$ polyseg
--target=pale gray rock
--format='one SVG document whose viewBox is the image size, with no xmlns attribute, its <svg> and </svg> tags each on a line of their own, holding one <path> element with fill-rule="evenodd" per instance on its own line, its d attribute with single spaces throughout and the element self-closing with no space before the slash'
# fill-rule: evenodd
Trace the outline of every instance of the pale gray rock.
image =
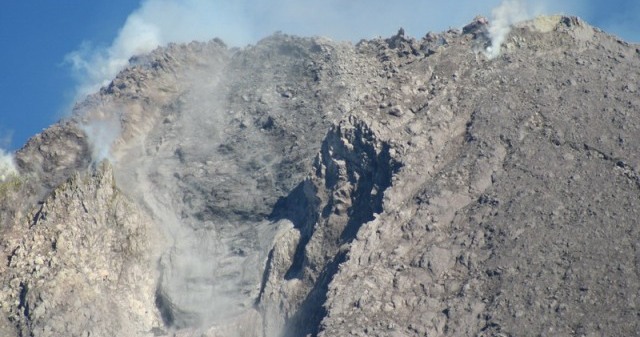
<svg viewBox="0 0 640 337">
<path fill-rule="evenodd" d="M 155 307 L 154 291 L 157 277 L 154 265 L 157 247 L 163 240 L 151 226 L 150 220 L 116 188 L 111 167 L 107 164 L 102 164 L 92 172 L 78 172 L 66 182 L 55 188 L 38 208 L 29 215 L 29 221 L 14 224 L 9 235 L 3 236 L 3 255 L 7 257 L 0 273 L 4 287 L 0 295 L 1 310 L 7 318 L 15 328 L 19 336 L 151 336 L 151 330 L 161 323 Z"/>
<path fill-rule="evenodd" d="M 640 100 L 637 94 L 640 72 L 639 48 L 610 36 L 574 17 L 549 16 L 516 25 L 504 43 L 502 54 L 490 61 L 481 50 L 487 46 L 486 19 L 478 18 L 464 28 L 414 39 L 401 31 L 387 39 L 362 40 L 357 45 L 277 34 L 246 48 L 229 49 L 220 40 L 169 46 L 138 57 L 106 87 L 77 106 L 74 116 L 34 136 L 16 156 L 21 175 L 0 184 L 1 262 L 0 333 L 9 336 L 159 336 L 259 337 L 292 336 L 466 336 L 639 335 L 640 269 L 638 214 L 640 207 Z M 105 154 L 110 164 L 99 164 L 98 154 Z"/>
</svg>

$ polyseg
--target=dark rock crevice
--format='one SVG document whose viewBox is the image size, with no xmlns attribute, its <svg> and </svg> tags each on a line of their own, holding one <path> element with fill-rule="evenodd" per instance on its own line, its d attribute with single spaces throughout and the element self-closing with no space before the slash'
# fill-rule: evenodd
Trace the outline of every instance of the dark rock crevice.
<svg viewBox="0 0 640 337">
<path fill-rule="evenodd" d="M 638 51 L 574 18 L 555 16 L 515 25 L 503 44 L 502 56 L 491 60 L 483 56 L 490 42 L 485 19 L 478 18 L 464 28 L 414 39 L 400 31 L 389 39 L 363 40 L 355 46 L 322 38 L 300 38 L 279 34 L 243 49 L 229 49 L 218 41 L 169 46 L 136 58 L 111 84 L 78 105 L 74 116 L 36 135 L 15 157 L 22 178 L 1 186 L 7 193 L 0 196 L 0 222 L 2 243 L 0 336 L 183 336 L 187 335 L 249 337 L 314 336 L 468 336 L 548 334 L 552 327 L 556 335 L 636 335 L 639 252 L 637 221 L 639 178 Z M 82 174 L 92 168 L 93 135 L 81 126 L 107 120 L 122 126 L 112 149 L 119 192 L 110 176 Z"/>
<path fill-rule="evenodd" d="M 382 212 L 384 191 L 390 187 L 393 174 L 397 172 L 401 165 L 390 156 L 391 145 L 378 139 L 375 133 L 364 123 L 352 118 L 330 129 L 323 143 L 314 165 L 314 176 L 300 184 L 289 195 L 278 202 L 272 213 L 272 220 L 276 221 L 286 219 L 292 222 L 300 237 L 290 264 L 282 276 L 284 280 L 301 280 L 305 286 L 305 295 L 297 305 L 297 310 L 286 320 L 285 336 L 311 335 L 316 336 L 320 329 L 320 324 L 326 313 L 323 305 L 327 298 L 328 287 L 340 266 L 347 258 L 350 243 L 354 240 L 361 226 L 374 219 L 374 214 Z M 277 272 L 278 268 L 268 265 L 265 274 Z M 264 297 L 264 288 L 261 301 L 270 300 Z"/>
</svg>

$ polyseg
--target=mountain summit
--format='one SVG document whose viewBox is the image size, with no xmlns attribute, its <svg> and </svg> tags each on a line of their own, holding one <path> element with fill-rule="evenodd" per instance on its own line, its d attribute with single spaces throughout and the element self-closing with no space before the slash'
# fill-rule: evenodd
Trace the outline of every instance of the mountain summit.
<svg viewBox="0 0 640 337">
<path fill-rule="evenodd" d="M 486 19 L 478 18 L 463 28 L 415 39 L 403 33 L 353 44 L 276 34 L 246 48 L 229 48 L 220 40 L 171 45 L 134 58 L 111 83 L 76 106 L 72 116 L 37 134 L 15 155 L 17 172 L 0 181 L 0 336 L 202 336 L 215 337 L 340 336 L 627 336 L 640 334 L 640 97 L 640 47 L 623 42 L 574 17 L 548 16 L 514 25 L 496 53 Z"/>
</svg>

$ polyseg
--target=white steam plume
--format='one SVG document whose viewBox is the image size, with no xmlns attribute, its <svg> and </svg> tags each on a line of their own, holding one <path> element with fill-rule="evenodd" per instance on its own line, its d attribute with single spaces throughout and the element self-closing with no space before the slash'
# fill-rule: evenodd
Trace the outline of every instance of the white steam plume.
<svg viewBox="0 0 640 337">
<path fill-rule="evenodd" d="M 18 172 L 16 168 L 13 155 L 9 153 L 2 149 L 0 149 L 0 182 L 3 182 L 13 176 L 17 176 Z"/>
<path fill-rule="evenodd" d="M 226 41 L 231 44 L 246 43 L 249 39 L 247 30 L 242 28 L 247 26 L 242 19 L 242 8 L 233 2 L 219 2 L 208 0 L 145 0 L 140 7 L 128 16 L 127 20 L 110 46 L 103 48 L 94 48 L 88 43 L 84 43 L 79 49 L 67 55 L 66 60 L 71 66 L 78 82 L 74 99 L 80 100 L 107 84 L 123 69 L 128 65 L 128 61 L 132 56 L 147 53 L 160 46 L 173 42 L 178 43 L 196 40 L 204 41 L 217 36 L 224 36 Z"/>
<path fill-rule="evenodd" d="M 3 134 L 0 138 L 0 183 L 5 181 L 13 176 L 17 176 L 18 174 L 16 167 L 13 153 L 4 150 L 11 142 L 12 132 L 10 131 L 3 130 Z"/>
<path fill-rule="evenodd" d="M 488 30 L 491 41 L 491 45 L 485 49 L 485 54 L 491 59 L 500 55 L 502 42 L 503 43 L 510 32 L 512 24 L 525 20 L 529 18 L 528 12 L 524 0 L 504 0 L 500 5 L 492 10 L 492 19 L 490 22 Z"/>
</svg>

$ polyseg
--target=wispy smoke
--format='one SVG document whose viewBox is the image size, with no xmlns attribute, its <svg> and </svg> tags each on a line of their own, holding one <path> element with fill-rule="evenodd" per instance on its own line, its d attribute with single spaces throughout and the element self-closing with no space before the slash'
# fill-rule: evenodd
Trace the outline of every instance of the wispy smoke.
<svg viewBox="0 0 640 337">
<path fill-rule="evenodd" d="M 9 178 L 18 174 L 18 172 L 16 168 L 13 154 L 5 150 L 4 150 L 11 143 L 12 133 L 10 130 L 9 132 L 2 130 L 0 137 L 0 182 L 4 182 Z"/>
<path fill-rule="evenodd" d="M 145 0 L 140 7 L 130 15 L 114 40 L 109 47 L 96 47 L 87 42 L 82 45 L 79 49 L 67 55 L 66 60 L 71 65 L 78 82 L 75 99 L 80 100 L 107 84 L 125 67 L 132 56 L 147 53 L 160 46 L 173 42 L 177 43 L 195 40 L 205 41 L 217 36 L 224 36 L 228 44 L 239 44 L 249 41 L 248 35 L 242 27 L 246 26 L 242 21 L 242 10 L 240 6 L 231 4 L 220 4 L 214 1 L 206 0 Z"/>
<path fill-rule="evenodd" d="M 95 92 L 101 87 L 107 85 L 122 70 L 128 66 L 130 57 L 150 52 L 157 47 L 173 42 L 178 43 L 196 40 L 205 41 L 219 35 L 225 36 L 226 41 L 239 44 L 249 40 L 243 26 L 241 8 L 233 3 L 222 4 L 209 0 L 145 0 L 139 8 L 129 15 L 117 36 L 108 47 L 95 47 L 86 42 L 77 50 L 68 54 L 65 59 L 71 66 L 77 82 L 74 100 L 78 101 Z M 81 128 L 87 133 L 92 149 L 93 161 L 98 162 L 104 159 L 110 159 L 111 146 L 118 137 L 121 130 L 118 119 L 98 117 L 98 119 L 85 121 Z"/>
<path fill-rule="evenodd" d="M 504 42 L 510 31 L 513 24 L 530 18 L 524 0 L 504 0 L 500 5 L 492 10 L 492 19 L 490 22 L 488 30 L 491 41 L 491 45 L 487 47 L 485 53 L 490 58 L 494 58 L 500 55 L 502 42 Z"/>
<path fill-rule="evenodd" d="M 113 114 L 111 115 L 95 118 L 94 118 L 85 123 L 80 124 L 80 128 L 86 133 L 89 138 L 89 143 L 91 150 L 93 164 L 98 163 L 106 159 L 112 160 L 111 153 L 111 147 L 119 136 L 121 132 L 121 125 L 118 114 Z"/>
<path fill-rule="evenodd" d="M 12 176 L 19 174 L 15 166 L 13 155 L 9 153 L 2 149 L 0 149 L 0 182 L 4 182 Z"/>
</svg>

